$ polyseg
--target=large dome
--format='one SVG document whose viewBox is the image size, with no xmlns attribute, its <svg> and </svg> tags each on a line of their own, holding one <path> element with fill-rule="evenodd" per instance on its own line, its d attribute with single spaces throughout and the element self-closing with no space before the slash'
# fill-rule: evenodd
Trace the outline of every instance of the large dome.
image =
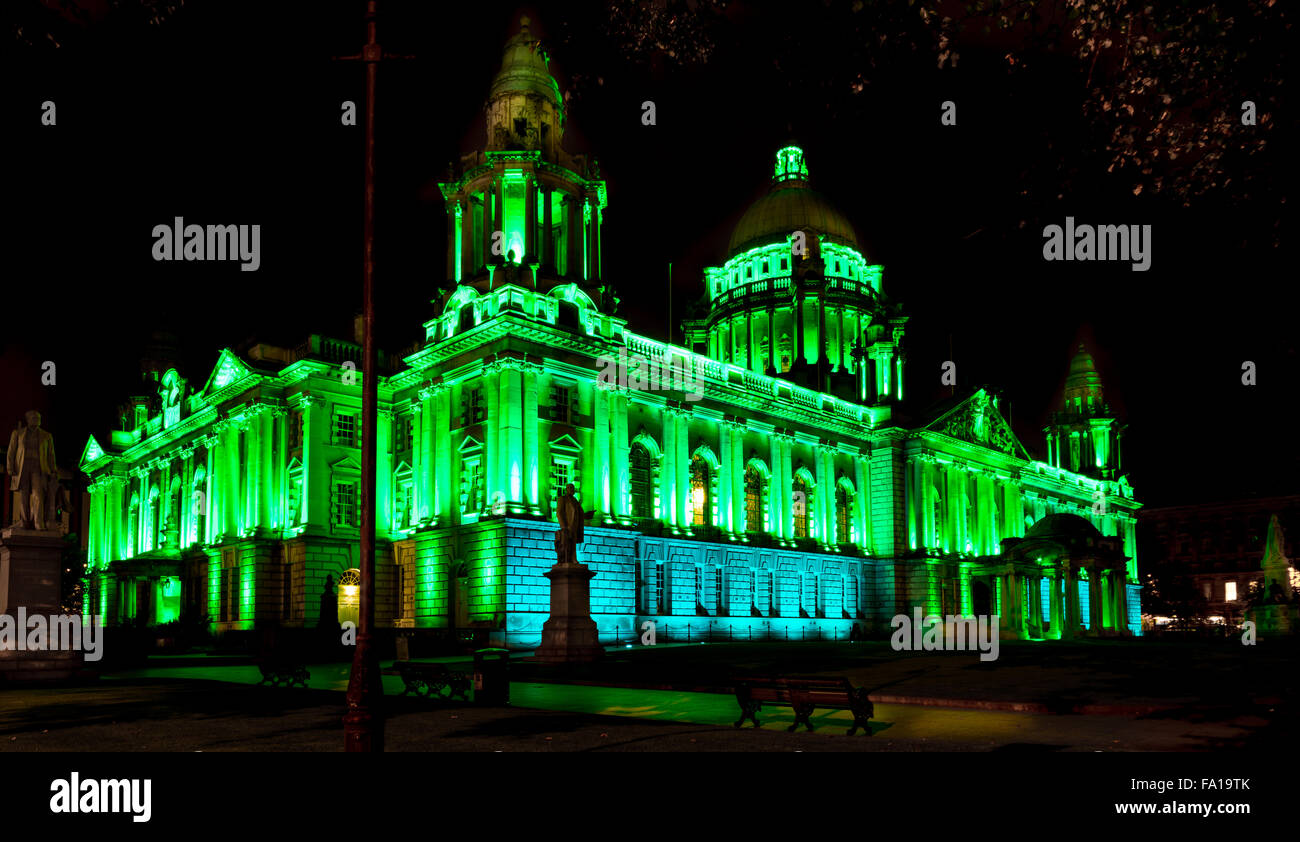
<svg viewBox="0 0 1300 842">
<path fill-rule="evenodd" d="M 730 240 L 728 258 L 754 247 L 783 242 L 796 230 L 813 230 L 832 242 L 862 251 L 850 221 L 820 194 L 810 189 L 807 182 L 807 169 L 802 160 L 802 152 L 795 147 L 786 147 L 777 153 L 776 174 L 769 192 L 751 205 L 735 227 Z"/>
<path fill-rule="evenodd" d="M 494 99 L 506 93 L 521 93 L 537 95 L 549 100 L 554 106 L 562 106 L 558 85 L 548 70 L 547 58 L 538 41 L 531 35 L 529 18 L 523 15 L 518 22 L 518 32 L 507 41 L 501 68 L 492 81 L 488 99 Z"/>
</svg>

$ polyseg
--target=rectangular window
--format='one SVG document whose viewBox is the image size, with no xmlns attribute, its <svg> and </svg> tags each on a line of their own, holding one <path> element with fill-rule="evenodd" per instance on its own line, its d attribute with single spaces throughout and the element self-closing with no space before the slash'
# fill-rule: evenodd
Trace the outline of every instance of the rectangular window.
<svg viewBox="0 0 1300 842">
<path fill-rule="evenodd" d="M 664 613 L 664 583 L 665 567 L 663 563 L 656 563 L 655 568 L 655 600 L 654 605 L 656 613 L 660 614 Z"/>
<path fill-rule="evenodd" d="M 467 426 L 486 420 L 486 410 L 483 393 L 479 387 L 466 390 L 463 394 L 462 405 L 462 426 Z"/>
<path fill-rule="evenodd" d="M 288 446 L 290 451 L 297 451 L 302 449 L 303 423 L 303 413 L 300 411 L 291 411 L 289 415 L 287 435 L 288 441 Z"/>
<path fill-rule="evenodd" d="M 354 412 L 336 411 L 333 420 L 333 444 L 356 448 L 360 431 L 360 415 Z"/>
<path fill-rule="evenodd" d="M 550 486 L 551 508 L 553 515 L 556 511 L 556 502 L 564 490 L 566 485 L 573 482 L 574 474 L 573 461 L 552 457 L 549 471 Z"/>
<path fill-rule="evenodd" d="M 410 415 L 398 417 L 395 422 L 394 439 L 394 451 L 399 452 L 410 452 L 413 448 L 413 419 Z"/>
<path fill-rule="evenodd" d="M 332 505 L 332 522 L 335 527 L 348 528 L 358 528 L 357 481 L 334 482 L 334 491 Z"/>
<path fill-rule="evenodd" d="M 1225 582 L 1225 601 L 1231 602 L 1237 600 L 1237 585 L 1235 581 Z"/>
<path fill-rule="evenodd" d="M 481 459 L 476 458 L 465 463 L 463 478 L 462 512 L 466 514 L 476 514 L 483 511 L 486 494 L 484 480 L 484 471 Z"/>
<path fill-rule="evenodd" d="M 550 390 L 551 420 L 567 424 L 572 422 L 574 413 L 573 389 L 567 386 L 553 384 Z"/>
</svg>

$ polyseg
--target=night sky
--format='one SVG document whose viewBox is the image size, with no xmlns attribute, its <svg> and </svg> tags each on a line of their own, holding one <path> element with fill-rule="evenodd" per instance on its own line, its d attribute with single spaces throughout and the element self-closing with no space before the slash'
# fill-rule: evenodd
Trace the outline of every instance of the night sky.
<svg viewBox="0 0 1300 842">
<path fill-rule="evenodd" d="M 1212 180 L 1237 186 L 1189 198 L 1136 188 L 1132 174 L 1113 171 L 1101 138 L 1111 130 L 1085 114 L 1079 62 L 1062 53 L 1026 50 L 1033 72 L 1009 73 L 1017 32 L 973 32 L 958 41 L 959 64 L 938 68 L 933 45 L 880 40 L 856 4 L 731 3 L 680 44 L 640 39 L 622 10 L 642 6 L 690 15 L 697 4 L 533 5 L 533 31 L 546 39 L 561 90 L 572 91 L 565 147 L 595 155 L 608 185 L 603 264 L 634 329 L 657 338 L 668 335 L 668 264 L 673 263 L 674 321 L 702 294 L 701 266 L 722 264 L 732 226 L 767 186 L 774 150 L 792 140 L 805 149 L 812 182 L 854 222 L 869 260 L 884 265 L 884 289 L 911 317 L 907 334 L 909 411 L 919 414 L 949 392 L 939 381 L 942 361 L 955 360 L 960 387 L 990 385 L 1003 392 L 1017 433 L 1035 456 L 1044 456 L 1042 423 L 1058 401 L 1072 350 L 1083 340 L 1095 356 L 1110 402 L 1129 422 L 1123 455 L 1139 499 L 1151 506 L 1300 491 L 1296 277 L 1283 149 L 1295 149 L 1293 123 L 1273 123 L 1266 148 L 1225 160 Z M 200 387 L 222 348 L 256 340 L 293 346 L 314 332 L 348 338 L 361 299 L 362 129 L 339 124 L 342 100 L 362 101 L 364 65 L 330 59 L 358 52 L 364 38 L 363 3 L 188 2 L 153 25 L 141 13 L 83 0 L 84 21 L 33 2 L 5 10 L 24 29 L 5 73 L 8 203 L 0 419 L 10 428 L 29 406 L 43 410 L 65 466 L 73 467 L 89 433 L 112 429 L 118 404 L 137 389 L 139 359 L 155 330 L 176 334 L 181 372 Z M 482 142 L 482 106 L 517 4 L 388 2 L 380 2 L 380 41 L 389 51 L 416 57 L 383 66 L 379 82 L 377 267 L 379 339 L 386 348 L 405 348 L 420 338 L 443 279 L 445 217 L 436 185 L 449 161 Z M 1152 224 L 1154 252 L 1150 272 L 1132 272 L 1128 263 L 1047 263 L 1042 258 L 1042 229 L 1069 216 L 1093 224 Z M 236 263 L 154 262 L 152 227 L 176 216 L 197 224 L 261 224 L 261 269 L 242 273 Z M 1194 114 L 1239 109 L 1241 93 L 1228 84 L 1206 93 Z M 43 100 L 56 101 L 57 126 L 39 125 Z M 943 100 L 957 103 L 957 126 L 939 124 Z M 1258 386 L 1240 383 L 1245 359 L 1258 365 Z M 44 360 L 57 363 L 56 386 L 39 383 Z M 656 103 L 657 126 L 640 122 L 645 99 Z M 1260 109 L 1286 114 L 1283 99 Z"/>
</svg>

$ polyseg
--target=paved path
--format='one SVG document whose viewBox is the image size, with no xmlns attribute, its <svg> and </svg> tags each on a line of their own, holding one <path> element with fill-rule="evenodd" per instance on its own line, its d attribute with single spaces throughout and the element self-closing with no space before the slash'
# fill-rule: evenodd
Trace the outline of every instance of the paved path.
<svg viewBox="0 0 1300 842">
<path fill-rule="evenodd" d="M 387 699 L 389 750 L 548 751 L 625 750 L 833 751 L 920 750 L 1003 751 L 1094 751 L 1201 750 L 1239 747 L 1270 739 L 1268 716 L 1235 713 L 1193 721 L 1168 717 L 1067 716 L 877 704 L 871 736 L 844 734 L 851 719 L 846 711 L 814 714 L 815 732 L 785 733 L 793 718 L 786 708 L 761 711 L 762 730 L 732 728 L 739 711 L 733 696 L 723 694 L 512 681 L 510 708 L 486 708 L 407 697 Z M 0 693 L 0 751 L 204 751 L 257 750 L 332 751 L 341 748 L 341 719 L 348 669 L 347 665 L 315 665 L 308 690 L 249 686 L 261 678 L 254 666 L 183 667 L 118 674 L 88 687 L 31 689 Z M 386 694 L 400 693 L 400 681 L 385 676 Z"/>
</svg>

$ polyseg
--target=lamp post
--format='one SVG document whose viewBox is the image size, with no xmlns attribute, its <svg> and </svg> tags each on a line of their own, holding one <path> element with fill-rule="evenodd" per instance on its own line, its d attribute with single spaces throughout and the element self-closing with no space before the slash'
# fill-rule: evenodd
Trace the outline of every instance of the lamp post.
<svg viewBox="0 0 1300 842">
<path fill-rule="evenodd" d="M 374 623 L 376 507 L 375 503 L 377 432 L 377 353 L 374 334 L 374 161 L 375 94 L 378 65 L 382 60 L 402 57 L 385 54 L 376 39 L 376 0 L 368 0 L 366 13 L 367 41 L 359 55 L 337 57 L 341 60 L 360 60 L 366 63 L 364 216 L 362 409 L 361 432 L 360 531 L 360 584 L 358 630 L 347 696 L 347 712 L 344 718 L 345 750 L 351 752 L 384 751 L 383 692 L 377 657 L 371 640 Z"/>
</svg>

